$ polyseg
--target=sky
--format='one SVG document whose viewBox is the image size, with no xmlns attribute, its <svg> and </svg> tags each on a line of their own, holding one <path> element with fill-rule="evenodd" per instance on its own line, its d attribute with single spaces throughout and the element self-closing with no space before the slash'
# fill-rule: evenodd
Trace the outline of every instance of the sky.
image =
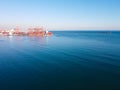
<svg viewBox="0 0 120 90">
<path fill-rule="evenodd" d="M 0 0 L 0 27 L 10 27 L 10 28 L 14 26 L 22 26 L 26 27 L 31 26 L 29 27 L 38 26 L 43 26 L 51 30 L 120 30 L 120 0 Z"/>
</svg>

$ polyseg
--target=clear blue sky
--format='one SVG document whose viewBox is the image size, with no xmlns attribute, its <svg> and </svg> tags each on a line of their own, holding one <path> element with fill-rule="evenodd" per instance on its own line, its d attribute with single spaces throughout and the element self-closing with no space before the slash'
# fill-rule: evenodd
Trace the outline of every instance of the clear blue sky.
<svg viewBox="0 0 120 90">
<path fill-rule="evenodd" d="M 97 30 L 104 29 L 116 29 L 120 30 L 120 0 L 0 0 L 0 25 L 3 26 L 8 26 L 17 25 L 17 26 L 21 25 L 32 26 L 37 26 L 42 25 L 50 29 L 99 29 Z"/>
</svg>

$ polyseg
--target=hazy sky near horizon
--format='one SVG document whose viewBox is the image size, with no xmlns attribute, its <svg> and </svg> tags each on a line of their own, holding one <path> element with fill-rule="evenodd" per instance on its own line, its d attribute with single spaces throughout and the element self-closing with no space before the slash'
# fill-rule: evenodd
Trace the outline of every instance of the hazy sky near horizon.
<svg viewBox="0 0 120 90">
<path fill-rule="evenodd" d="M 64 29 L 79 29 L 77 30 L 90 29 L 107 30 L 109 29 L 120 30 L 120 0 L 0 0 L 0 23 L 1 27 L 8 26 L 16 26 L 14 25 L 21 26 L 44 26 L 49 29 L 55 29 L 59 30 Z"/>
</svg>

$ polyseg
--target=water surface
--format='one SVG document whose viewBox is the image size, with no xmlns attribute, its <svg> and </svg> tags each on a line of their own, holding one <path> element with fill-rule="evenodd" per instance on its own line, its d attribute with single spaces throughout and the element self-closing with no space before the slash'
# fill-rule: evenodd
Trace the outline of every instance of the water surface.
<svg viewBox="0 0 120 90">
<path fill-rule="evenodd" d="M 28 36 L 22 37 L 18 36 L 10 37 L 12 36 L 6 37 L 0 37 L 0 90 L 35 90 L 120 90 L 120 32 L 116 32 L 110 31 L 112 32 L 102 31 L 98 32 L 94 31 L 92 32 L 68 31 L 54 31 L 52 37 L 26 37 Z"/>
</svg>

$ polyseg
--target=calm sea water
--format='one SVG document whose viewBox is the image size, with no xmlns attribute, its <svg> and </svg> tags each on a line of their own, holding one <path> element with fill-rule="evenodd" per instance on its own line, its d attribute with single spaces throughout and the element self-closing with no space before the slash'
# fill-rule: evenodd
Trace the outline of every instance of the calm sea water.
<svg viewBox="0 0 120 90">
<path fill-rule="evenodd" d="M 52 33 L 55 34 L 51 37 L 47 37 L 43 38 L 39 37 L 22 37 L 18 36 L 14 37 L 0 37 L 0 90 L 120 90 L 120 32 L 112 32 L 114 31 L 108 32 L 104 31 L 98 32 L 89 32 L 69 31 L 57 31 Z"/>
</svg>

